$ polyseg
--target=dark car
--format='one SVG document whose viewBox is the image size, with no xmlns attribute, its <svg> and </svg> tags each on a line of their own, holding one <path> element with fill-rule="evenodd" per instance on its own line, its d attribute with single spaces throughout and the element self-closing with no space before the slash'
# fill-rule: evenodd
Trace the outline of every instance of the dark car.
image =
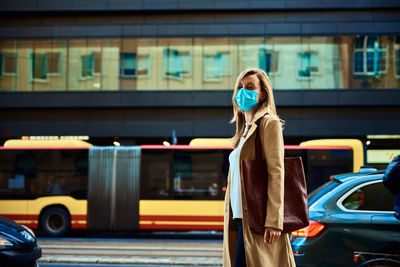
<svg viewBox="0 0 400 267">
<path fill-rule="evenodd" d="M 355 266 L 355 252 L 377 253 L 381 255 L 400 255 L 400 221 L 394 216 L 393 205 L 394 195 L 390 193 L 382 183 L 383 172 L 372 171 L 368 172 L 338 175 L 331 177 L 331 180 L 312 192 L 309 196 L 309 206 L 310 226 L 293 233 L 292 246 L 297 266 Z M 388 265 L 382 264 L 378 266 L 393 266 L 393 262 Z"/>
<path fill-rule="evenodd" d="M 37 241 L 35 236 L 33 232 L 29 228 L 20 225 L 4 217 L 0 216 L 0 267 L 11 266 L 38 266 L 37 260 L 41 257 L 41 248 L 37 245 Z"/>
</svg>

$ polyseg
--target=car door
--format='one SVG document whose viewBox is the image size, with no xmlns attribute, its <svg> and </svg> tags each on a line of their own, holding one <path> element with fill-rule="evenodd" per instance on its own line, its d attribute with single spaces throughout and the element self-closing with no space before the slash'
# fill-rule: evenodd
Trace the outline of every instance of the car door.
<svg viewBox="0 0 400 267">
<path fill-rule="evenodd" d="M 353 233 L 353 242 L 359 244 L 359 246 L 354 246 L 354 250 L 367 252 L 386 253 L 391 253 L 395 249 L 399 253 L 400 235 L 400 221 L 395 218 L 393 208 L 394 195 L 383 185 L 382 180 L 376 180 L 364 183 L 355 187 L 345 195 L 339 205 L 350 213 L 357 217 L 366 219 L 366 216 L 371 219 L 368 225 L 359 225 L 355 224 L 352 229 Z"/>
</svg>

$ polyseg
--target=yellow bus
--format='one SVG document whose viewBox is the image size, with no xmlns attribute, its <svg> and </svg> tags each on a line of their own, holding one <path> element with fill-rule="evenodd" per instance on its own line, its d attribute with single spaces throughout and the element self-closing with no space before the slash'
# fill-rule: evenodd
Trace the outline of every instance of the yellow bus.
<svg viewBox="0 0 400 267">
<path fill-rule="evenodd" d="M 41 228 L 47 235 L 57 236 L 65 234 L 69 229 L 85 229 L 94 231 L 195 230 L 223 230 L 223 201 L 227 183 L 226 179 L 229 168 L 228 158 L 232 148 L 228 139 L 196 139 L 189 145 L 150 145 L 119 147 L 103 147 L 95 146 L 83 141 L 51 140 L 47 141 L 25 140 L 8 140 L 0 150 L 0 214 L 35 229 Z M 355 158 L 359 158 L 359 152 L 349 143 L 338 145 L 331 143 L 307 144 L 285 147 L 286 156 L 302 156 L 310 192 L 329 179 L 330 174 L 352 172 L 362 163 L 355 164 Z"/>
</svg>

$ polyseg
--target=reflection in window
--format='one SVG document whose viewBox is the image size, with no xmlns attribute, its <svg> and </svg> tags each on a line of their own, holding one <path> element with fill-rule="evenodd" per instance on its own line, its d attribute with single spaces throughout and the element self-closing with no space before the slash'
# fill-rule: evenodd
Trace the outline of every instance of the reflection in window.
<svg viewBox="0 0 400 267">
<path fill-rule="evenodd" d="M 3 76 L 4 74 L 4 55 L 2 54 L 0 54 L 0 76 Z"/>
<path fill-rule="evenodd" d="M 396 36 L 395 41 L 395 60 L 396 72 L 396 76 L 399 77 L 400 77 L 400 36 Z"/>
<path fill-rule="evenodd" d="M 93 73 L 96 74 L 101 74 L 102 72 L 102 60 L 101 53 L 99 52 L 93 52 L 93 60 L 94 64 Z"/>
<path fill-rule="evenodd" d="M 81 75 L 83 78 L 93 76 L 93 72 L 94 60 L 93 54 L 90 54 L 86 55 L 82 55 L 81 58 L 81 66 L 82 64 L 81 71 Z"/>
<path fill-rule="evenodd" d="M 227 154 L 216 151 L 208 151 L 194 150 L 192 151 L 176 150 L 173 156 L 173 165 L 174 199 L 223 199 L 222 185 L 222 181 L 226 179 L 224 168 L 224 163 L 227 162 Z"/>
<path fill-rule="evenodd" d="M 259 48 L 259 68 L 264 70 L 267 74 L 276 73 L 278 70 L 278 57 L 279 53 L 276 51 L 269 49 L 265 49 L 261 48 L 260 50 Z"/>
<path fill-rule="evenodd" d="M 33 54 L 32 55 L 32 67 L 33 75 L 32 75 L 34 79 L 46 79 L 47 77 L 47 72 L 46 55 L 43 53 L 35 53 Z"/>
<path fill-rule="evenodd" d="M 53 53 L 46 53 L 47 67 L 47 75 L 60 75 L 61 71 L 61 53 L 57 52 Z"/>
<path fill-rule="evenodd" d="M 309 78 L 314 74 L 318 73 L 319 71 L 319 65 L 320 65 L 319 61 L 319 57 L 317 53 L 315 52 L 306 52 L 302 53 L 298 53 L 298 76 L 302 78 Z"/>
<path fill-rule="evenodd" d="M 204 69 L 203 71 L 204 81 L 220 81 L 222 76 L 226 75 L 230 75 L 231 71 L 231 60 L 229 52 L 223 52 L 213 55 L 204 55 L 204 59 L 203 63 Z"/>
<path fill-rule="evenodd" d="M 16 53 L 3 53 L 1 54 L 0 55 L 0 74 L 1 76 L 8 75 L 15 76 L 17 73 L 17 57 Z"/>
<path fill-rule="evenodd" d="M 123 77 L 134 77 L 136 74 L 136 54 L 134 53 L 121 53 L 120 56 L 120 75 Z"/>
<path fill-rule="evenodd" d="M 57 52 L 58 53 L 33 53 L 32 56 L 32 75 L 33 79 L 47 79 L 47 76 L 56 75 L 60 75 L 61 71 L 61 53 Z"/>
<path fill-rule="evenodd" d="M 376 75 L 381 74 L 386 72 L 386 54 L 387 52 L 386 45 L 381 42 L 376 36 L 363 36 L 356 39 L 354 50 L 354 75 Z"/>
<path fill-rule="evenodd" d="M 344 207 L 350 210 L 358 210 L 381 211 L 393 211 L 394 195 L 389 192 L 383 184 L 382 182 L 379 182 L 362 187 L 357 190 L 347 197 L 342 203 Z"/>
<path fill-rule="evenodd" d="M 141 195 L 141 199 L 164 199 L 170 197 L 170 163 L 172 159 L 171 150 L 142 150 L 141 161 L 141 171 L 140 169 L 141 177 L 140 181 Z"/>
<path fill-rule="evenodd" d="M 191 57 L 190 53 L 186 51 L 180 51 L 173 49 L 164 49 L 163 55 L 164 69 L 164 75 L 167 77 L 175 77 L 180 78 L 184 76 L 187 76 L 191 74 L 191 65 L 192 67 Z"/>
<path fill-rule="evenodd" d="M 150 57 L 147 55 L 138 55 L 134 53 L 121 53 L 120 56 L 120 73 L 121 77 L 127 77 L 146 76 L 149 74 L 150 64 Z"/>
</svg>

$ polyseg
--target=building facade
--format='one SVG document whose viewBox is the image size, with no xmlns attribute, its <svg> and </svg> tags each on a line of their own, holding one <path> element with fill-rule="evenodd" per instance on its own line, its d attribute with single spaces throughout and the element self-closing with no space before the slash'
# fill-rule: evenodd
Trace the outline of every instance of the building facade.
<svg viewBox="0 0 400 267">
<path fill-rule="evenodd" d="M 297 143 L 305 139 L 331 137 L 367 139 L 368 135 L 400 135 L 400 4 L 396 1 L 341 1 L 271 0 L 263 1 L 247 0 L 239 1 L 148 0 L 132 1 L 120 0 L 62 1 L 34 0 L 18 1 L 0 0 L 0 132 L 2 140 L 24 136 L 89 136 L 89 143 L 110 145 L 117 139 L 123 144 L 159 143 L 177 138 L 179 144 L 185 144 L 194 137 L 231 137 L 235 126 L 229 123 L 232 116 L 232 91 L 237 75 L 247 67 L 262 68 L 268 73 L 274 90 L 279 114 L 286 122 L 284 134 L 286 143 Z M 386 142 L 398 146 L 395 139 Z"/>
</svg>

